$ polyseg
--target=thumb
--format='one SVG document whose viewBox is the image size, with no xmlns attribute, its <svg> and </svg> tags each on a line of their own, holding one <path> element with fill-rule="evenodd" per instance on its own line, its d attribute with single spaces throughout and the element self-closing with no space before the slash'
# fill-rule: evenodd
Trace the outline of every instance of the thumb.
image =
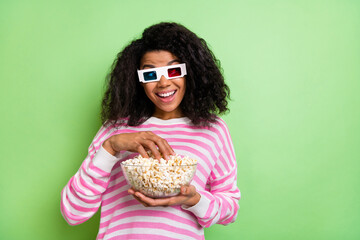
<svg viewBox="0 0 360 240">
<path fill-rule="evenodd" d="M 195 188 L 193 185 L 187 185 L 185 186 L 181 186 L 181 194 L 184 195 L 194 195 L 196 193 L 196 189 Z"/>
<path fill-rule="evenodd" d="M 189 187 L 187 186 L 181 186 L 181 194 L 184 195 L 188 195 L 189 193 Z"/>
</svg>

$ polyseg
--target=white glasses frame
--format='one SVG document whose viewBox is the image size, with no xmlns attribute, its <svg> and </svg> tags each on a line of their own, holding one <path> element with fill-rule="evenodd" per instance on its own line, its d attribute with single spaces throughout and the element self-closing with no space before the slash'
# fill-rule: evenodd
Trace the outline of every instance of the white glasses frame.
<svg viewBox="0 0 360 240">
<path fill-rule="evenodd" d="M 145 69 L 141 70 L 137 70 L 139 81 L 145 83 L 151 82 L 158 81 L 160 80 L 161 76 L 165 76 L 167 79 L 171 79 L 183 77 L 183 76 L 187 75 L 186 68 L 186 64 L 184 63 L 180 63 L 182 64 L 171 65 L 162 67 Z M 173 68 L 177 68 L 180 67 L 181 73 L 181 75 L 180 76 L 170 77 L 168 75 L 168 69 Z M 157 78 L 153 80 L 147 80 L 147 82 L 144 78 L 144 73 L 148 72 L 152 72 L 155 71 L 156 73 Z"/>
</svg>

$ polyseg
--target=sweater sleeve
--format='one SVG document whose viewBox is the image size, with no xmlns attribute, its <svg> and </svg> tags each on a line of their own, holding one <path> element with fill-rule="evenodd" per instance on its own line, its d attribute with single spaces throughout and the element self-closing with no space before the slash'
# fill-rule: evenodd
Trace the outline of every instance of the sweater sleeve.
<svg viewBox="0 0 360 240">
<path fill-rule="evenodd" d="M 239 188 L 237 186 L 237 166 L 231 138 L 225 123 L 223 126 L 225 136 L 222 140 L 224 143 L 222 151 L 209 177 L 206 190 L 197 190 L 201 197 L 199 202 L 195 205 L 191 207 L 182 206 L 182 208 L 191 212 L 196 216 L 200 225 L 204 227 L 210 227 L 211 225 L 218 224 L 226 225 L 234 222 L 237 216 L 239 205 L 238 200 L 239 202 L 241 196 Z"/>
<path fill-rule="evenodd" d="M 89 148 L 89 152 L 78 171 L 76 173 L 68 182 L 61 192 L 61 201 L 60 206 L 61 212 L 66 221 L 71 225 L 76 225 L 84 222 L 94 215 L 98 209 L 101 203 L 101 196 L 106 189 L 110 180 L 111 171 L 118 159 L 106 151 L 101 145 L 106 135 L 106 129 L 102 127 Z"/>
</svg>

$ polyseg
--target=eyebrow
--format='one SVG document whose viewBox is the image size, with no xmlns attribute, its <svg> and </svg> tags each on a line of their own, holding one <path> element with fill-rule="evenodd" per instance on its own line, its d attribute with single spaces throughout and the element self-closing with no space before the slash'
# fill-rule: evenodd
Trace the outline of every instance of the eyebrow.
<svg viewBox="0 0 360 240">
<path fill-rule="evenodd" d="M 154 65 L 146 64 L 144 65 L 143 65 L 141 69 L 148 68 L 156 68 Z M 167 63 L 168 66 L 174 63 L 175 62 L 181 63 L 180 62 L 180 60 L 176 59 L 173 60 Z"/>
</svg>

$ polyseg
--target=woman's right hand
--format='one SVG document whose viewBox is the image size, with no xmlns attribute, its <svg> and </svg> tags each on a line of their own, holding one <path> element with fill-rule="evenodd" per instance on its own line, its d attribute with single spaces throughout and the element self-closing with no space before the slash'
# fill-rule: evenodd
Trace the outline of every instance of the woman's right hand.
<svg viewBox="0 0 360 240">
<path fill-rule="evenodd" d="M 141 132 L 129 133 L 124 133 L 111 136 L 111 137 L 104 141 L 103 148 L 113 155 L 116 155 L 119 151 L 124 150 L 132 152 L 136 152 L 140 153 L 142 157 L 149 157 L 146 151 L 150 150 L 157 159 L 161 159 L 161 153 L 165 159 L 169 159 L 169 155 L 174 155 L 175 153 L 171 147 L 166 140 L 162 138 L 150 131 L 145 131 Z"/>
</svg>

